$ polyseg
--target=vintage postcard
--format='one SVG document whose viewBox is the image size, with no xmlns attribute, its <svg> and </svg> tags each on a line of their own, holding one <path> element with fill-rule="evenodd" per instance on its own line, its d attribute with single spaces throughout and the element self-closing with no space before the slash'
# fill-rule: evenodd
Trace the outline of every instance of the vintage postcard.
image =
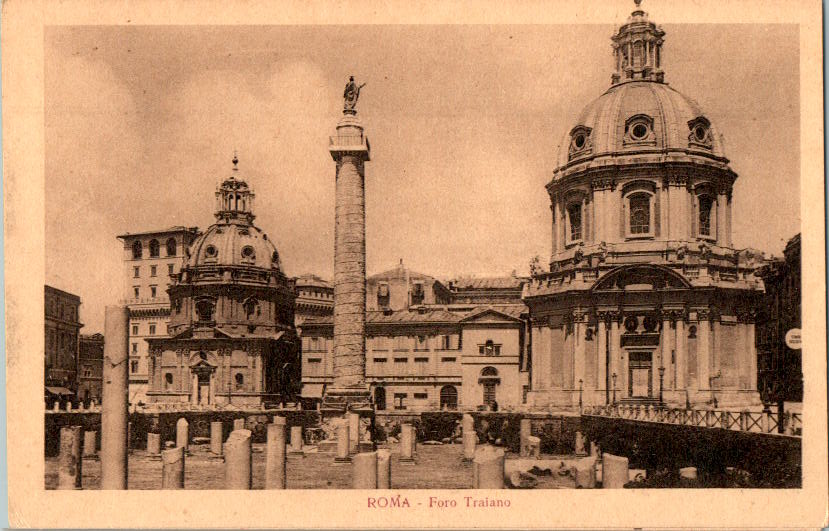
<svg viewBox="0 0 829 531">
<path fill-rule="evenodd" d="M 501 528 L 711 527 L 816 528 L 827 525 L 826 319 L 821 6 L 818 2 L 611 0 L 596 2 L 75 2 L 9 0 L 3 4 L 2 69 L 6 257 L 9 516 L 12 527 Z"/>
</svg>

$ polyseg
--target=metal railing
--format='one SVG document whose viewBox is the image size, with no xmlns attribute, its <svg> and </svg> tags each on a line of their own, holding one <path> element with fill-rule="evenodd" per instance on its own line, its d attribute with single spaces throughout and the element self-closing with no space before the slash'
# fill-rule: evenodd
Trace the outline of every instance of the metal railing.
<svg viewBox="0 0 829 531">
<path fill-rule="evenodd" d="M 780 434 L 799 437 L 802 435 L 802 414 L 798 413 L 785 412 L 782 417 L 783 431 L 779 431 L 780 417 L 776 412 L 766 411 L 759 412 L 718 410 L 705 410 L 670 408 L 651 405 L 601 405 L 599 406 L 585 406 L 582 411 L 582 415 L 607 417 L 641 421 L 700 427 L 725 429 L 746 432 L 773 434 Z"/>
</svg>

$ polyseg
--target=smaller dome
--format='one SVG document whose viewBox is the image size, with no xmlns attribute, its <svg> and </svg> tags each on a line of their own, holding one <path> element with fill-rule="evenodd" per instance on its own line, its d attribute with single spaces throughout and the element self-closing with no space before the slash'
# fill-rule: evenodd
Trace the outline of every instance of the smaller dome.
<svg viewBox="0 0 829 531">
<path fill-rule="evenodd" d="M 264 269 L 276 269 L 281 270 L 281 264 L 276 247 L 258 227 L 244 223 L 220 223 L 211 226 L 192 243 L 186 258 L 185 268 L 195 268 L 203 266 L 227 266 L 254 267 Z"/>
</svg>

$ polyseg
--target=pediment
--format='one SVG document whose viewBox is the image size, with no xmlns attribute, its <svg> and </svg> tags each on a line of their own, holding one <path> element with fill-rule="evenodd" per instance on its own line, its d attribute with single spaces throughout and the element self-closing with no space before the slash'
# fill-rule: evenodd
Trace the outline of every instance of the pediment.
<svg viewBox="0 0 829 531">
<path fill-rule="evenodd" d="M 466 323 L 511 323 L 520 322 L 522 320 L 493 309 L 485 309 L 475 312 L 474 312 L 462 319 L 461 322 Z"/>
</svg>

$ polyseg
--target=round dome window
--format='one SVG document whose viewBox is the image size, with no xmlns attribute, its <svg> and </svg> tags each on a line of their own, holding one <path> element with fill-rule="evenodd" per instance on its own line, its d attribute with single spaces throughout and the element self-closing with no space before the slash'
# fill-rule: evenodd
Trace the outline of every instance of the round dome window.
<svg viewBox="0 0 829 531">
<path fill-rule="evenodd" d="M 242 253 L 242 257 L 247 259 L 251 259 L 255 258 L 255 252 L 253 247 L 249 246 L 245 246 L 244 248 L 243 246 L 241 253 Z"/>
<path fill-rule="evenodd" d="M 707 132 L 706 128 L 701 125 L 697 125 L 694 129 L 694 135 L 697 141 L 702 142 L 706 141 Z"/>
<path fill-rule="evenodd" d="M 585 143 L 585 136 L 582 134 L 578 134 L 574 139 L 574 144 L 577 149 L 581 149 L 584 147 Z"/>
<path fill-rule="evenodd" d="M 636 140 L 641 140 L 647 137 L 649 130 L 647 125 L 643 123 L 638 123 L 632 126 L 631 134 L 632 138 Z"/>
<path fill-rule="evenodd" d="M 216 247 L 212 245 L 208 245 L 205 249 L 205 256 L 209 258 L 213 258 L 217 256 L 217 251 Z"/>
</svg>

